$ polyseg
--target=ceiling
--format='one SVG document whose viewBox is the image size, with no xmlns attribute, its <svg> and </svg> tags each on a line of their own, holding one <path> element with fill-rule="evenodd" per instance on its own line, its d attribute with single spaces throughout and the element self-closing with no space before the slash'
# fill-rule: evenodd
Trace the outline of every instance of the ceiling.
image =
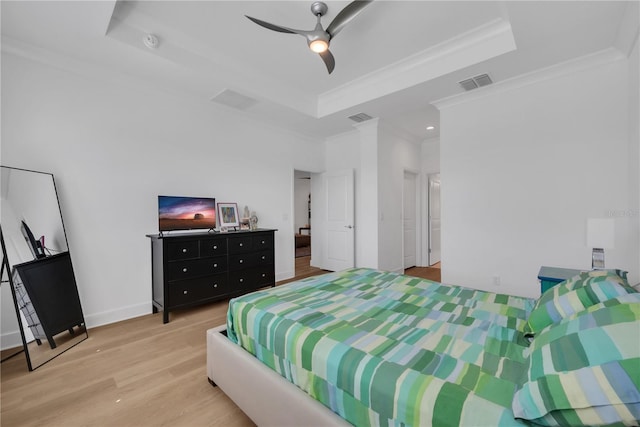
<svg viewBox="0 0 640 427">
<path fill-rule="evenodd" d="M 3 51 L 61 57 L 76 69 L 99 70 L 106 75 L 132 77 L 142 84 L 209 102 L 220 94 L 247 97 L 238 108 L 248 116 L 320 139 L 350 130 L 354 123 L 347 117 L 362 112 L 381 119 L 415 141 L 439 136 L 439 112 L 430 102 L 464 92 L 457 82 L 487 72 L 494 83 L 617 45 L 623 21 L 633 2 L 541 1 L 373 1 L 331 41 L 331 50 L 336 60 L 335 70 L 330 76 L 320 58 L 308 49 L 304 37 L 270 31 L 249 21 L 244 14 L 290 28 L 312 30 L 316 21 L 310 10 L 311 1 L 16 1 L 1 1 Z M 322 20 L 324 28 L 349 1 L 327 1 L 329 10 Z M 146 47 L 142 38 L 151 33 L 160 40 L 156 49 Z M 426 131 L 428 125 L 436 126 L 434 130 Z"/>
</svg>

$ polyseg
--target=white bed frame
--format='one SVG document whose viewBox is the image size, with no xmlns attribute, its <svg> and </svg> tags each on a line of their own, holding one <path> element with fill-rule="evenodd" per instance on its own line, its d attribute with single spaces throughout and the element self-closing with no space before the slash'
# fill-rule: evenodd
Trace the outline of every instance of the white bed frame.
<svg viewBox="0 0 640 427">
<path fill-rule="evenodd" d="M 296 386 L 269 368 L 248 352 L 228 339 L 224 333 L 227 325 L 222 325 L 207 331 L 207 374 L 210 382 L 219 387 L 228 396 L 259 426 L 350 426 L 350 424 Z"/>
</svg>

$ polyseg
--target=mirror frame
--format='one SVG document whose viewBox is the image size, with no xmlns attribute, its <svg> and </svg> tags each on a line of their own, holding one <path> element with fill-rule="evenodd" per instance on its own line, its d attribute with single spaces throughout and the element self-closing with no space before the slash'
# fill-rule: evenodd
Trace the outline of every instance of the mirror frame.
<svg viewBox="0 0 640 427">
<path fill-rule="evenodd" d="M 7 252 L 4 237 L 4 233 L 0 223 L 0 238 L 3 256 L 2 265 L 2 276 L 6 270 L 8 280 L 2 282 L 8 282 L 10 286 L 16 315 L 23 345 L 22 349 L 2 359 L 3 362 L 19 354 L 24 351 L 26 359 L 28 370 L 32 371 L 44 365 L 77 345 L 88 338 L 88 330 L 85 323 L 84 314 L 80 305 L 83 329 L 82 333 L 84 336 L 77 335 L 80 339 L 76 342 L 56 352 L 45 360 L 35 366 L 30 355 L 28 345 L 31 341 L 27 342 L 24 325 L 16 293 L 12 267 Z M 57 205 L 57 209 L 64 238 L 65 250 L 60 253 L 65 252 L 69 253 L 69 260 L 73 277 L 73 284 L 77 293 L 77 283 L 70 254 L 67 235 L 54 176 L 50 173 L 2 165 L 0 165 L 0 171 L 6 169 L 39 174 L 50 176 Z M 19 262 L 17 265 L 24 264 Z"/>
<path fill-rule="evenodd" d="M 15 294 L 15 290 L 11 273 L 11 267 L 8 260 L 2 228 L 0 224 L 0 242 L 2 250 L 2 264 L 0 272 L 0 283 L 9 283 L 15 310 L 17 315 L 18 325 L 22 336 L 23 348 L 3 358 L 0 363 L 12 358 L 25 351 L 25 353 L 27 364 L 29 371 L 33 370 L 30 357 L 29 358 L 21 317 L 19 314 L 19 308 L 17 303 L 17 299 Z M 5 271 L 7 274 L 7 278 L 5 281 L 4 277 Z"/>
</svg>

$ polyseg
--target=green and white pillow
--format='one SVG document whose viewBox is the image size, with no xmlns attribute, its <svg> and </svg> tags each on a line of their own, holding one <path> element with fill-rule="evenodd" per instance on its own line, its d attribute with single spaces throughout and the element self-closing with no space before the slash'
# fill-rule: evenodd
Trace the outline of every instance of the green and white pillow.
<svg viewBox="0 0 640 427">
<path fill-rule="evenodd" d="M 548 326 L 598 303 L 620 296 L 637 292 L 629 286 L 626 278 L 627 272 L 619 270 L 595 270 L 581 273 L 549 289 L 539 298 L 530 314 L 524 329 L 525 334 L 533 335 Z"/>
<path fill-rule="evenodd" d="M 585 425 L 640 425 L 640 311 L 640 293 L 630 293 L 591 306 L 543 329 L 535 336 L 529 348 L 528 369 L 520 387 L 514 396 L 512 408 L 515 416 L 538 424 L 551 426 L 562 425 L 580 426 Z"/>
</svg>

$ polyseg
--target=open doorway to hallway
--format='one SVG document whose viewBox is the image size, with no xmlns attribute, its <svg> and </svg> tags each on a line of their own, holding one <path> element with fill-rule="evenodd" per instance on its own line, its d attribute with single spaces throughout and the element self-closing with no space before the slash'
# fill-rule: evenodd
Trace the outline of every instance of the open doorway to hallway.
<svg viewBox="0 0 640 427">
<path fill-rule="evenodd" d="M 311 241 L 312 237 L 311 222 L 311 204 L 312 200 L 311 187 L 311 173 L 307 171 L 294 170 L 294 199 L 293 203 L 294 209 L 294 234 L 295 278 L 301 278 L 325 272 L 310 265 L 311 257 Z"/>
</svg>

